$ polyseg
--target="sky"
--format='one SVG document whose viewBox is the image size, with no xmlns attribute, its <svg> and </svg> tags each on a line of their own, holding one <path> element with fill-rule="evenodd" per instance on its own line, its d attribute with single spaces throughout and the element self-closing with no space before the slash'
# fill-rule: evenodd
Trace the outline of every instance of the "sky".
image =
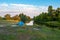
<svg viewBox="0 0 60 40">
<path fill-rule="evenodd" d="M 60 0 L 0 0 L 0 16 L 4 16 L 6 14 L 10 14 L 12 16 L 17 15 L 21 13 L 25 13 L 23 14 L 30 16 L 32 18 L 35 16 L 39 15 L 41 12 L 47 12 L 48 6 L 51 5 L 54 7 L 52 8 L 56 8 L 60 7 Z"/>
</svg>

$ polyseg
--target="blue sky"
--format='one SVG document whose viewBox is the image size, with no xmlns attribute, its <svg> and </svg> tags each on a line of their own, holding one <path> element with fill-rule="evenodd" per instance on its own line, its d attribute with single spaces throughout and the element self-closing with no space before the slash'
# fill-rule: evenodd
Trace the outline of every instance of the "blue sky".
<svg viewBox="0 0 60 40">
<path fill-rule="evenodd" d="M 56 8 L 60 7 L 60 0 L 0 0 L 0 16 L 3 16 L 8 13 L 13 16 L 19 14 L 23 12 L 25 14 L 33 18 L 33 17 L 38 15 L 42 12 L 47 12 L 49 4 L 50 5 L 54 6 L 52 7 L 56 9 Z"/>
<path fill-rule="evenodd" d="M 40 6 L 47 6 L 51 5 L 55 7 L 60 7 L 59 3 L 60 5 L 60 0 L 0 0 L 0 3 L 6 3 L 11 4 L 9 3 L 20 4 L 27 4 Z"/>
</svg>

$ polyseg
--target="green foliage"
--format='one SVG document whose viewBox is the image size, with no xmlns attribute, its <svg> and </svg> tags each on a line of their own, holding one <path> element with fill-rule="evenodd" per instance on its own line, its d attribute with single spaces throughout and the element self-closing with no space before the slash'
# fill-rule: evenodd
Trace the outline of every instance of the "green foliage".
<svg viewBox="0 0 60 40">
<path fill-rule="evenodd" d="M 51 22 L 47 22 L 44 24 L 50 27 L 56 28 L 60 28 L 60 22 L 54 21 L 49 21 Z"/>
<path fill-rule="evenodd" d="M 52 6 L 49 6 L 48 9 L 48 13 L 51 14 L 52 14 L 52 8 L 53 10 Z"/>
<path fill-rule="evenodd" d="M 21 15 L 20 13 L 19 17 L 21 18 L 21 22 L 22 20 L 25 24 L 27 21 L 30 21 L 30 16 L 28 19 L 28 16 L 27 16 L 22 13 Z"/>
<path fill-rule="evenodd" d="M 60 25 L 59 26 L 60 22 L 60 8 L 57 8 L 55 11 L 52 6 L 49 6 L 48 9 L 48 13 L 43 13 L 43 12 L 39 15 L 33 18 L 34 19 L 34 23 L 37 24 L 43 24 L 48 25 L 52 27 L 55 26 L 55 27 L 59 27 Z M 52 22 L 50 21 L 56 21 L 57 23 L 55 25 L 55 22 L 51 23 L 48 22 Z M 47 22 L 49 23 L 46 23 Z M 59 23 L 58 24 L 58 22 L 59 22 Z"/>
</svg>

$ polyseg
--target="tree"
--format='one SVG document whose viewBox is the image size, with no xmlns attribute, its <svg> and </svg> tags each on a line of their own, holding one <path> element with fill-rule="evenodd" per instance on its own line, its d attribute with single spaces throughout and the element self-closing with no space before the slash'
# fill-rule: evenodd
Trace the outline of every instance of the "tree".
<svg viewBox="0 0 60 40">
<path fill-rule="evenodd" d="M 33 20 L 34 18 L 34 23 L 39 25 L 42 24 L 49 26 L 53 28 L 55 27 L 59 27 L 60 29 L 60 8 L 55 9 L 57 10 L 53 9 L 52 10 L 52 6 L 49 6 L 48 9 L 48 13 L 44 13 L 43 11 L 40 15 L 34 17 Z"/>
<path fill-rule="evenodd" d="M 57 8 L 56 12 L 59 13 L 60 13 L 60 8 Z"/>
<path fill-rule="evenodd" d="M 53 8 L 54 7 L 50 6 L 49 5 L 48 10 L 49 15 L 53 14 L 52 13 Z"/>
<path fill-rule="evenodd" d="M 47 21 L 47 13 L 42 12 L 41 14 L 33 18 L 34 19 L 34 23 L 38 24 L 42 24 Z"/>
<path fill-rule="evenodd" d="M 10 20 L 11 19 L 10 14 L 6 14 L 5 17 L 6 20 Z"/>
<path fill-rule="evenodd" d="M 22 13 L 23 14 L 19 14 L 19 17 L 21 18 L 21 22 L 22 21 L 25 23 L 30 20 L 28 19 L 31 18 L 27 16 Z"/>
<path fill-rule="evenodd" d="M 14 15 L 16 16 L 12 17 L 13 20 L 17 20 L 20 21 L 20 17 L 18 15 Z"/>
<path fill-rule="evenodd" d="M 25 16 L 27 17 L 27 22 L 26 20 L 27 23 L 31 21 L 32 20 L 29 16 Z"/>
</svg>

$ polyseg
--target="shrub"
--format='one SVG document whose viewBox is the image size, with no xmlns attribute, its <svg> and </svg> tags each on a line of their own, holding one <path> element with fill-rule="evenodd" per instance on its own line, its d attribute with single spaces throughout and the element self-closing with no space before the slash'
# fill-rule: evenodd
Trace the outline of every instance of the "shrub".
<svg viewBox="0 0 60 40">
<path fill-rule="evenodd" d="M 51 22 L 47 22 L 44 24 L 50 27 L 55 28 L 59 27 L 60 29 L 60 23 L 56 21 L 49 21 Z"/>
</svg>

